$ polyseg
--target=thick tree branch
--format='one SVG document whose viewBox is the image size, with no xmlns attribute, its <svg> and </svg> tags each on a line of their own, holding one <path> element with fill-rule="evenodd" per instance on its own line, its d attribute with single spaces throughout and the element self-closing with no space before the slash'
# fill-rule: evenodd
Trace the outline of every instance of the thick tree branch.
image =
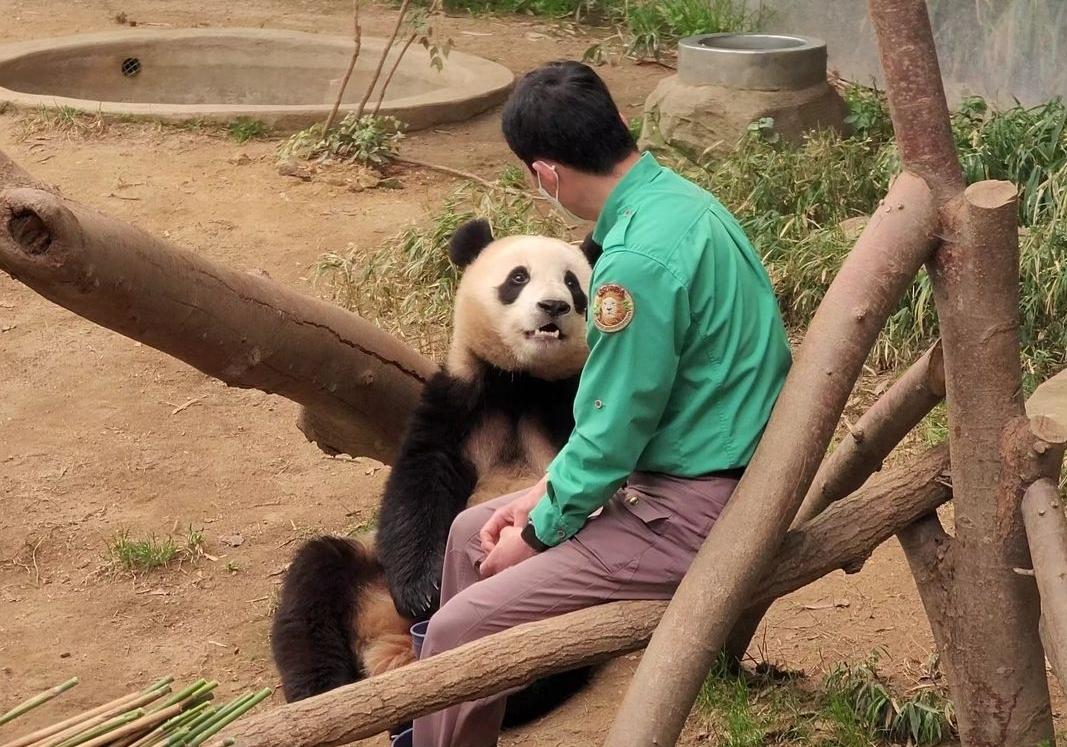
<svg viewBox="0 0 1067 747">
<path fill-rule="evenodd" d="M 815 517 L 833 502 L 856 490 L 874 473 L 881 468 L 883 461 L 900 442 L 944 396 L 944 377 L 940 343 L 938 342 L 900 377 L 857 422 L 821 466 L 792 525 L 795 529 Z M 726 655 L 734 662 L 742 661 L 768 608 L 752 607 L 740 616 L 725 644 Z"/>
<path fill-rule="evenodd" d="M 821 466 L 794 521 L 794 526 L 800 525 L 817 515 L 833 502 L 858 489 L 872 474 L 881 469 L 882 463 L 911 430 L 917 426 L 944 397 L 945 389 L 943 361 L 941 345 L 940 340 L 904 373 L 853 426 Z"/>
<path fill-rule="evenodd" d="M 963 189 L 964 181 L 951 130 L 949 113 L 925 0 L 869 0 L 869 12 L 876 35 L 886 83 L 886 92 L 895 133 L 895 138 L 905 168 L 926 180 L 940 207 L 956 198 Z"/>
<path fill-rule="evenodd" d="M 1033 568 L 1041 599 L 1042 615 L 1041 634 L 1046 655 L 1062 685 L 1065 672 L 1062 665 L 1067 661 L 1067 520 L 1056 480 L 1044 478 L 1029 486 L 1022 501 L 1022 512 L 1032 557 Z"/>
<path fill-rule="evenodd" d="M 345 441 L 325 444 L 335 450 L 389 461 L 434 364 L 374 325 L 330 303 L 307 297 L 262 276 L 232 270 L 152 237 L 145 232 L 44 190 L 17 188 L 0 192 L 0 268 L 53 302 L 96 323 L 171 355 L 232 386 L 276 393 L 344 426 L 335 430 Z M 26 178 L 6 160 L 0 162 L 0 175 L 18 181 Z"/>
<path fill-rule="evenodd" d="M 396 723 L 457 703 L 510 689 L 546 675 L 637 650 L 645 645 L 667 605 L 663 602 L 624 602 L 598 606 L 503 632 L 383 675 L 247 718 L 221 736 L 235 738 L 237 747 L 305 747 L 343 744 L 378 733 Z M 758 604 L 795 590 L 838 568 L 857 569 L 882 541 L 951 497 L 945 474 L 948 453 L 943 449 L 933 449 L 913 464 L 881 473 L 853 495 L 835 504 L 803 528 L 789 532 L 771 566 L 771 572 L 756 589 L 753 600 Z"/>
</svg>

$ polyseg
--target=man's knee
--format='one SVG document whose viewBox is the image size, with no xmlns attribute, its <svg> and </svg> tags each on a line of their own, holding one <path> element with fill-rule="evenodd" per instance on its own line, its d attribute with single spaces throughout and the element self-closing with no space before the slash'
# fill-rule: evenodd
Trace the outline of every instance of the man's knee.
<svg viewBox="0 0 1067 747">
<path fill-rule="evenodd" d="M 430 619 L 424 644 L 422 657 L 450 650 L 484 635 L 480 632 L 484 616 L 478 605 L 472 604 L 461 595 L 452 599 L 439 609 Z"/>
<path fill-rule="evenodd" d="M 448 543 L 450 547 L 462 547 L 477 538 L 482 528 L 492 515 L 492 510 L 483 505 L 478 505 L 466 509 L 458 514 L 450 527 Z"/>
</svg>

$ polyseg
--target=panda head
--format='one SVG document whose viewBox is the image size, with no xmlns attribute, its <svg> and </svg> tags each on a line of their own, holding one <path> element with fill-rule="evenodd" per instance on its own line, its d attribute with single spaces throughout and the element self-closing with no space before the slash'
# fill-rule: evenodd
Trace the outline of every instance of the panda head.
<svg viewBox="0 0 1067 747">
<path fill-rule="evenodd" d="M 453 338 L 447 367 L 454 376 L 474 377 L 485 363 L 509 372 L 522 372 L 550 381 L 578 375 L 587 355 L 585 320 L 591 271 L 589 255 L 593 245 L 586 241 L 581 249 L 563 241 L 542 236 L 512 236 L 496 240 L 487 221 L 473 220 L 458 227 L 449 244 L 450 259 L 463 271 L 456 297 Z"/>
</svg>

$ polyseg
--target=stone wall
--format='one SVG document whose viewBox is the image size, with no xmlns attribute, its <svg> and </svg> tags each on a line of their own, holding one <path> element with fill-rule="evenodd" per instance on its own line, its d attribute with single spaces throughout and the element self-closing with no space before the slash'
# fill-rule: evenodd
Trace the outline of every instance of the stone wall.
<svg viewBox="0 0 1067 747">
<path fill-rule="evenodd" d="M 1067 0 L 928 0 L 936 41 L 949 98 L 953 104 L 966 95 L 979 94 L 1003 106 L 1011 106 L 1015 97 L 1025 104 L 1036 104 L 1057 96 L 1067 97 Z M 749 0 L 750 6 L 762 5 L 772 12 L 766 30 L 816 36 L 827 41 L 831 69 L 847 79 L 866 84 L 881 82 L 877 51 L 864 0 Z"/>
</svg>

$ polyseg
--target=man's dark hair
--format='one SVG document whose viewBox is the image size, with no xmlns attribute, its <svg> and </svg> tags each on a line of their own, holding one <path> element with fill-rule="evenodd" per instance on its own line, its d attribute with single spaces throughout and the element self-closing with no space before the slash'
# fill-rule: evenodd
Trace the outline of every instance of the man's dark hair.
<svg viewBox="0 0 1067 747">
<path fill-rule="evenodd" d="M 528 166 L 540 159 L 551 160 L 583 172 L 601 175 L 609 174 L 616 165 L 636 150 L 633 138 L 602 79 L 587 65 L 573 61 L 556 61 L 545 64 L 522 77 L 505 106 L 502 117 L 502 128 L 509 147 Z"/>
</svg>

